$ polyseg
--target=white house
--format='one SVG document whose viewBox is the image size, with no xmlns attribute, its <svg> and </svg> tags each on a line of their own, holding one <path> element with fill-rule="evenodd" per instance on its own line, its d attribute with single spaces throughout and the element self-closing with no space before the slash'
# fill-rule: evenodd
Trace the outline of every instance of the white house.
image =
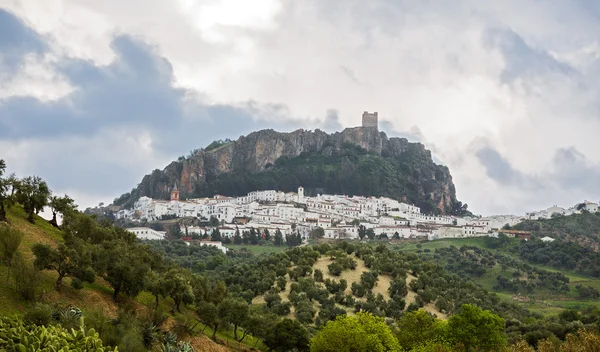
<svg viewBox="0 0 600 352">
<path fill-rule="evenodd" d="M 555 241 L 556 240 L 550 237 L 547 236 L 540 239 L 540 240 L 547 243 Z"/>
<path fill-rule="evenodd" d="M 147 227 L 137 227 L 133 228 L 127 228 L 126 230 L 135 234 L 138 239 L 149 240 L 161 240 L 165 239 L 166 233 L 166 232 L 157 231 Z"/>
</svg>

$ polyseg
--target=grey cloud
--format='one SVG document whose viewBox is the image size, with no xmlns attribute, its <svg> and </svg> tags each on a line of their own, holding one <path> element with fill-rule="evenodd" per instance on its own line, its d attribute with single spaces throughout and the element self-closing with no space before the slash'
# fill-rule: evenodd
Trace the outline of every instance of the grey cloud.
<svg viewBox="0 0 600 352">
<path fill-rule="evenodd" d="M 6 70 L 16 70 L 21 63 L 24 55 L 30 53 L 40 54 L 46 50 L 47 46 L 41 37 L 23 23 L 23 21 L 6 11 L 0 9 L 0 63 L 4 64 Z"/>
<path fill-rule="evenodd" d="M 514 185 L 522 182 L 523 176 L 519 171 L 515 170 L 509 162 L 496 150 L 489 146 L 484 146 L 476 151 L 475 155 L 483 166 L 485 167 L 487 175 L 492 179 L 501 184 L 506 185 Z"/>
<path fill-rule="evenodd" d="M 547 73 L 556 73 L 566 75 L 576 75 L 578 72 L 566 64 L 557 60 L 544 50 L 538 49 L 528 45 L 520 35 L 513 31 L 507 28 L 489 28 L 484 34 L 483 42 L 489 48 L 497 48 L 502 52 L 507 64 L 500 77 L 503 82 L 509 83 L 519 78 Z"/>
<path fill-rule="evenodd" d="M 580 152 L 574 147 L 560 148 L 556 151 L 553 159 L 554 171 L 554 179 L 558 182 L 560 187 L 564 189 L 579 189 L 596 194 L 600 194 L 600 165 L 590 165 L 584 154 Z"/>
<path fill-rule="evenodd" d="M 332 132 L 339 131 L 343 129 L 343 127 L 339 120 L 339 116 L 337 111 L 332 109 L 328 110 L 324 121 L 322 125 L 322 129 L 328 132 Z"/>
<path fill-rule="evenodd" d="M 186 98 L 197 93 L 173 87 L 174 78 L 171 64 L 164 58 L 157 55 L 154 48 L 133 37 L 123 35 L 115 38 L 111 44 L 117 58 L 110 65 L 98 67 L 85 60 L 64 60 L 55 66 L 56 71 L 67 78 L 76 90 L 66 98 L 53 102 L 42 102 L 30 97 L 12 97 L 0 102 L 0 140 L 10 147 L 2 155 L 10 160 L 9 155 L 19 152 L 10 145 L 29 143 L 33 152 L 28 157 L 28 168 L 19 172 L 37 174 L 48 180 L 51 186 L 61 189 L 74 189 L 81 192 L 114 194 L 130 189 L 146 173 L 155 168 L 162 168 L 165 160 L 174 159 L 190 150 L 205 146 L 215 139 L 234 138 L 262 128 L 289 130 L 304 127 L 300 121 L 289 118 L 267 119 L 273 116 L 289 116 L 289 109 L 283 104 L 261 104 L 250 102 L 238 106 L 224 105 L 207 105 Z M 0 34 L 2 28 L 18 36 L 14 38 L 0 35 L 4 56 L 9 55 L 19 62 L 29 51 L 43 54 L 47 47 L 42 37 L 34 33 L 19 20 L 5 12 L 0 12 Z M 136 152 L 127 149 L 133 146 L 114 139 L 132 137 L 145 132 L 151 134 L 153 151 L 162 161 L 141 163 L 130 159 L 136 157 Z M 262 118 L 257 118 L 258 109 L 262 112 Z"/>
</svg>

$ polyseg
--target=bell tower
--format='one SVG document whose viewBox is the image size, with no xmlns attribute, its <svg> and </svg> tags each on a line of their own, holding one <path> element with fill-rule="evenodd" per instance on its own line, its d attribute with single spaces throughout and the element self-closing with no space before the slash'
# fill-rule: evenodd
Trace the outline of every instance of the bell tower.
<svg viewBox="0 0 600 352">
<path fill-rule="evenodd" d="M 176 183 L 171 191 L 170 196 L 170 200 L 173 201 L 179 201 L 180 197 L 180 193 L 178 189 Z"/>
</svg>

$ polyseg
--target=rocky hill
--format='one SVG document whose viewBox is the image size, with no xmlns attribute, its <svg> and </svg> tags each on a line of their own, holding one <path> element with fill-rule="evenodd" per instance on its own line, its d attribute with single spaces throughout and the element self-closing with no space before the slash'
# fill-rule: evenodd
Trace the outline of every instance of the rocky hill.
<svg viewBox="0 0 600 352">
<path fill-rule="evenodd" d="M 373 128 L 356 127 L 332 134 L 328 134 L 320 130 L 310 131 L 300 129 L 286 134 L 270 130 L 257 131 L 233 141 L 211 144 L 208 148 L 198 150 L 191 156 L 172 162 L 162 170 L 155 170 L 144 178 L 138 186 L 115 200 L 114 205 L 129 207 L 141 196 L 167 199 L 173 186 L 177 186 L 183 197 L 199 197 L 219 194 L 233 196 L 243 195 L 257 189 L 274 189 L 294 192 L 301 184 L 311 194 L 322 193 L 338 193 L 362 195 L 385 196 L 408 201 L 419 205 L 426 211 L 450 213 L 462 212 L 465 208 L 456 198 L 455 189 L 448 167 L 434 164 L 430 152 L 421 143 L 412 143 L 404 138 L 391 138 Z"/>
</svg>

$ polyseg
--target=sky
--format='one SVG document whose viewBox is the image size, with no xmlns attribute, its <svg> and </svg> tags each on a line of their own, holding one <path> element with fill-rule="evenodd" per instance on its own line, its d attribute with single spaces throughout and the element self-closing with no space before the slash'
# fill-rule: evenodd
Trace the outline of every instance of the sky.
<svg viewBox="0 0 600 352">
<path fill-rule="evenodd" d="M 0 0 L 0 156 L 19 177 L 34 174 L 46 179 L 55 194 L 70 194 L 82 208 L 108 202 L 137 185 L 145 174 L 217 139 L 238 137 L 266 127 L 281 131 L 324 129 L 329 132 L 359 125 L 363 111 L 379 111 L 381 129 L 391 136 L 401 136 L 430 148 L 436 162 L 449 166 L 459 197 L 476 214 L 521 214 L 555 205 L 571 206 L 584 200 L 600 201 L 600 2 L 592 0 L 507 1 L 291 0 L 128 0 Z"/>
</svg>

